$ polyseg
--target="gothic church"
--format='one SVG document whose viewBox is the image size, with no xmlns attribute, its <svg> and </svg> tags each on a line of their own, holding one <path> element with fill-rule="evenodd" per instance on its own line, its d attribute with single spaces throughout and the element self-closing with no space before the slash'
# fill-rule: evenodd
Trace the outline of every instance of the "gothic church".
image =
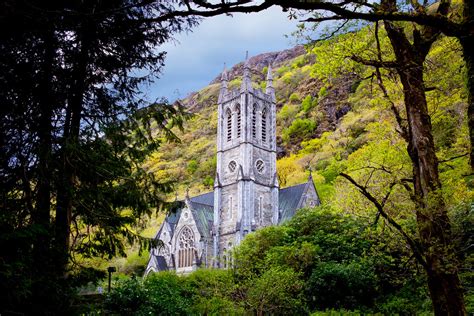
<svg viewBox="0 0 474 316">
<path fill-rule="evenodd" d="M 163 241 L 160 246 L 152 249 L 145 273 L 167 270 L 173 270 L 179 273 L 188 273 L 200 267 L 215 267 L 226 268 L 232 260 L 230 251 L 234 245 L 238 245 L 246 234 L 262 227 L 279 224 L 292 217 L 298 209 L 318 205 L 320 201 L 311 176 L 306 183 L 280 189 L 277 176 L 276 163 L 276 105 L 271 70 L 268 66 L 267 83 L 265 92 L 252 88 L 249 65 L 247 59 L 240 89 L 229 90 L 227 84 L 227 75 L 224 69 L 218 103 L 217 156 L 217 166 L 214 191 L 194 197 L 186 196 L 180 209 L 166 217 L 155 238 Z"/>
</svg>

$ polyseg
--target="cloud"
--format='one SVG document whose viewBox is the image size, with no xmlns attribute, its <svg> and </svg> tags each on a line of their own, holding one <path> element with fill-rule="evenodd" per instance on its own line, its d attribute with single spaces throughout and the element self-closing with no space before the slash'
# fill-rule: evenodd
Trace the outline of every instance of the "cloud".
<svg viewBox="0 0 474 316">
<path fill-rule="evenodd" d="M 245 59 L 245 51 L 248 50 L 250 56 L 266 52 L 281 50 L 291 47 L 294 43 L 283 35 L 289 34 L 296 29 L 297 22 L 288 20 L 287 15 L 277 8 L 272 8 L 262 12 L 250 14 L 236 14 L 232 17 L 224 16 L 219 16 L 205 19 L 193 32 L 180 34 L 176 38 L 180 43 L 168 43 L 159 48 L 167 52 L 164 71 L 160 79 L 150 86 L 145 88 L 147 95 L 152 99 L 164 96 L 172 101 L 178 98 L 183 98 L 190 92 L 199 90 L 206 85 L 222 71 L 223 63 L 226 62 L 229 67 Z M 179 95 L 175 94 L 179 89 Z"/>
</svg>

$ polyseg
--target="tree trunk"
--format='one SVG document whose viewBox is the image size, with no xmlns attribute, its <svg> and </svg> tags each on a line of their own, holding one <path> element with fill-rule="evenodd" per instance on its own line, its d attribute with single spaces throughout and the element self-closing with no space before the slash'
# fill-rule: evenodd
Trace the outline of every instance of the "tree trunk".
<svg viewBox="0 0 474 316">
<path fill-rule="evenodd" d="M 474 34 L 467 32 L 470 35 L 460 36 L 459 38 L 463 51 L 464 59 L 466 63 L 466 73 L 467 77 L 466 79 L 468 94 L 468 124 L 470 140 L 470 153 L 469 157 L 470 159 L 471 173 L 474 173 Z M 470 0 L 463 0 L 463 21 L 468 24 L 472 24 L 474 19 L 474 3 Z"/>
<path fill-rule="evenodd" d="M 423 77 L 423 63 L 435 38 L 430 38 L 431 42 L 421 37 L 420 33 L 415 34 L 413 45 L 408 40 L 403 29 L 395 27 L 391 22 L 385 22 L 385 26 L 395 54 L 397 62 L 401 66 L 397 69 L 404 91 L 404 99 L 408 123 L 408 152 L 412 161 L 413 171 L 417 226 L 425 262 L 422 263 L 427 273 L 429 291 L 433 306 L 435 315 L 465 315 L 466 311 L 457 268 L 457 259 L 452 244 L 451 229 L 445 203 L 442 196 L 438 170 L 438 161 L 436 156 L 431 123 L 427 105 Z"/>
<path fill-rule="evenodd" d="M 468 93 L 468 106 L 467 115 L 469 132 L 470 140 L 470 160 L 471 172 L 474 173 L 474 36 L 468 36 L 460 38 L 460 42 L 462 46 L 463 51 L 464 59 L 466 63 L 466 81 Z"/>
<path fill-rule="evenodd" d="M 52 183 L 53 178 L 52 165 L 52 123 L 54 99 L 53 78 L 53 68 L 56 50 L 55 40 L 53 31 L 49 29 L 45 29 L 41 35 L 44 47 L 41 64 L 42 73 L 37 77 L 38 83 L 37 89 L 34 93 L 38 96 L 38 102 L 34 105 L 38 109 L 39 115 L 35 128 L 38 136 L 38 147 L 37 151 L 38 163 L 38 176 L 34 210 L 32 214 L 32 222 L 35 227 L 35 233 L 32 242 L 32 258 L 30 271 L 32 275 L 31 284 L 31 293 L 32 297 L 29 307 L 33 310 L 38 308 L 49 301 L 50 289 L 45 286 L 46 282 L 51 280 L 54 270 L 51 266 L 52 257 L 51 254 L 51 220 L 50 222 Z"/>
<path fill-rule="evenodd" d="M 429 292 L 433 303 L 435 315 L 461 315 L 465 314 L 464 300 L 457 272 L 457 260 L 451 240 L 451 228 L 444 201 L 440 191 L 441 186 L 438 174 L 438 162 L 435 153 L 430 120 L 427 109 L 421 69 L 422 65 L 403 70 L 399 73 L 404 88 L 405 100 L 410 136 L 409 152 L 412 160 L 416 201 L 416 210 L 417 224 L 420 242 L 424 251 Z"/>
<path fill-rule="evenodd" d="M 89 49 L 88 32 L 84 23 L 79 27 L 77 36 L 79 41 L 78 45 L 79 49 L 76 62 L 73 71 L 73 77 L 71 81 L 71 93 L 69 94 L 64 127 L 60 171 L 60 175 L 58 191 L 58 200 L 56 210 L 56 247 L 58 258 L 57 265 L 58 273 L 64 275 L 67 270 L 70 242 L 70 229 L 73 205 L 73 195 L 75 183 L 75 171 L 76 173 L 75 158 L 76 152 L 79 148 L 80 127 L 86 84 L 86 79 Z"/>
</svg>

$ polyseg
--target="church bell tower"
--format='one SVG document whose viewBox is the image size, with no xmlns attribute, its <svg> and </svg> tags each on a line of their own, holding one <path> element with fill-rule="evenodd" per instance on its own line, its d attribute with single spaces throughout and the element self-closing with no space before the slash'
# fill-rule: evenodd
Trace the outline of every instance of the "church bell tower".
<svg viewBox="0 0 474 316">
<path fill-rule="evenodd" d="M 222 80 L 218 103 L 217 154 L 217 169 L 214 187 L 214 256 L 219 267 L 226 267 L 231 260 L 229 250 L 240 242 L 246 234 L 259 228 L 278 224 L 278 195 L 279 187 L 276 171 L 276 114 L 275 93 L 273 88 L 271 66 L 268 67 L 266 87 L 265 91 L 253 88 L 251 82 L 249 63 L 247 58 L 244 65 L 242 83 L 240 89 L 229 90 L 226 69 L 222 74 Z"/>
</svg>

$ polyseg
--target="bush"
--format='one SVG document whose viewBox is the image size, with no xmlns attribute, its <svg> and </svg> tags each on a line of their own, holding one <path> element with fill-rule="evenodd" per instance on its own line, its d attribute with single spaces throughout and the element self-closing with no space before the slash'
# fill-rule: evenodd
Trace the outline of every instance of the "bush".
<svg viewBox="0 0 474 316">
<path fill-rule="evenodd" d="M 313 120 L 309 119 L 295 119 L 289 127 L 282 132 L 282 138 L 285 143 L 292 143 L 298 142 L 303 139 L 309 136 L 313 133 L 316 128 L 316 124 Z"/>
<path fill-rule="evenodd" d="M 303 282 L 299 279 L 299 275 L 291 269 L 273 267 L 266 271 L 258 278 L 251 282 L 248 292 L 247 303 L 257 315 L 269 314 L 290 315 L 300 315 L 305 313 L 305 306 L 303 296 Z"/>
<path fill-rule="evenodd" d="M 306 293 L 310 300 L 310 307 L 314 309 L 323 310 L 329 308 L 337 308 L 351 309 L 365 307 L 372 307 L 376 294 L 376 287 L 377 283 L 373 265 L 365 262 L 356 261 L 348 263 L 322 262 L 317 265 L 306 284 Z"/>
<path fill-rule="evenodd" d="M 317 106 L 317 98 L 312 99 L 311 95 L 309 95 L 305 97 L 301 104 L 301 108 L 304 114 L 308 114 L 313 108 Z"/>
<path fill-rule="evenodd" d="M 194 272 L 187 277 L 186 280 L 187 287 L 191 290 L 193 302 L 190 312 L 199 315 L 219 315 L 223 314 L 228 315 L 241 315 L 245 313 L 235 300 L 232 300 L 232 296 L 234 288 L 234 281 L 231 270 L 201 269 Z"/>
<path fill-rule="evenodd" d="M 299 102 L 300 100 L 300 95 L 299 97 L 298 93 L 294 92 L 296 93 L 292 93 L 289 98 L 289 101 L 292 103 Z"/>
<path fill-rule="evenodd" d="M 150 274 L 144 282 L 137 278 L 131 278 L 120 282 L 107 296 L 104 305 L 106 312 L 119 315 L 187 315 L 192 302 L 190 293 L 183 282 L 183 280 L 175 274 L 166 272 Z"/>
<path fill-rule="evenodd" d="M 145 315 L 152 311 L 149 305 L 147 292 L 145 290 L 141 281 L 136 278 L 129 279 L 120 281 L 107 296 L 104 303 L 105 310 L 114 314 L 121 315 Z"/>
</svg>

